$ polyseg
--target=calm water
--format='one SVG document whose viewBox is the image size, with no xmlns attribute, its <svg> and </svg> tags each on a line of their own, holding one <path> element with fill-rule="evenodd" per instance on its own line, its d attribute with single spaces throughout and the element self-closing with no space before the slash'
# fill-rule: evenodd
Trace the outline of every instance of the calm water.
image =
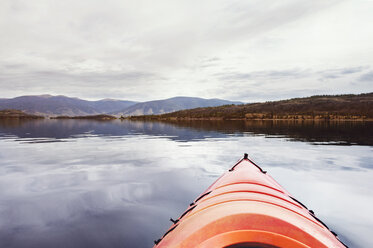
<svg viewBox="0 0 373 248">
<path fill-rule="evenodd" d="M 41 120 L 37 121 L 0 121 L 0 247 L 152 247 L 154 240 L 159 238 L 171 224 L 167 219 L 178 217 L 194 199 L 218 177 L 235 163 L 245 152 L 299 200 L 315 211 L 316 215 L 338 233 L 341 239 L 352 247 L 373 247 L 373 242 L 370 236 L 373 228 L 373 152 L 373 123 L 359 123 L 349 122 L 341 123 L 247 122 L 241 121 L 219 122 L 185 122 L 171 123 L 112 121 L 104 122 L 74 120 Z"/>
</svg>

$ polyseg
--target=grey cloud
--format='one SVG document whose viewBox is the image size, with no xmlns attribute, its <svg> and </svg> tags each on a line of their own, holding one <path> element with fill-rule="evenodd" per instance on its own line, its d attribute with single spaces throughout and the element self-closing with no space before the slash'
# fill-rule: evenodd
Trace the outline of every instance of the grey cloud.
<svg viewBox="0 0 373 248">
<path fill-rule="evenodd" d="M 272 92 L 278 90 L 272 88 L 274 82 L 285 90 L 295 90 L 299 81 L 311 94 L 313 87 L 308 85 L 310 79 L 317 78 L 343 80 L 347 76 L 358 76 L 366 69 L 358 67 L 350 67 L 332 71 L 321 72 L 319 68 L 307 69 L 320 62 L 312 60 L 309 66 L 302 56 L 287 60 L 293 51 L 292 43 L 285 43 L 293 39 L 302 44 L 302 37 L 298 37 L 310 23 L 318 27 L 321 12 L 331 10 L 332 14 L 339 13 L 338 6 L 349 1 L 339 0 L 285 0 L 281 1 L 265 0 L 207 0 L 202 3 L 196 0 L 184 1 L 163 0 L 155 2 L 150 0 L 139 1 L 119 0 L 98 1 L 100 0 L 80 1 L 69 0 L 52 2 L 51 1 L 3 0 L 0 4 L 0 28 L 3 34 L 0 39 L 0 77 L 1 97 L 10 97 L 27 93 L 81 94 L 80 97 L 127 97 L 136 100 L 147 100 L 184 94 L 205 97 L 207 93 L 211 97 L 238 96 L 230 88 L 248 86 L 257 88 L 257 92 Z M 220 87 L 221 83 L 229 83 L 232 87 L 223 91 L 216 91 L 216 95 L 210 95 L 211 89 Z M 347 64 L 358 65 L 363 64 L 359 60 L 349 63 L 342 63 L 341 67 Z M 267 57 L 267 48 L 274 52 Z M 251 70 L 243 70 L 251 66 L 256 66 Z M 261 61 L 260 65 L 256 65 L 257 60 Z"/>
<path fill-rule="evenodd" d="M 330 79 L 334 79 L 342 77 L 340 76 L 342 75 L 334 74 L 328 74 L 326 75 L 325 75 L 321 78 Z"/>
<path fill-rule="evenodd" d="M 233 39 L 251 36 L 255 36 L 261 33 L 269 31 L 279 27 L 296 21 L 309 15 L 339 3 L 342 2 L 337 0 L 325 1 L 301 1 L 293 0 L 283 1 L 282 4 L 269 0 L 264 0 L 260 1 L 231 1 L 225 8 L 225 22 L 221 23 L 221 25 L 216 27 L 215 31 L 220 39 Z"/>
<path fill-rule="evenodd" d="M 76 72 L 65 70 L 37 70 L 21 65 L 4 65 L 0 66 L 0 88 L 5 89 L 13 94 L 13 96 L 25 94 L 40 94 L 45 93 L 60 94 L 64 94 L 82 97 L 92 97 L 96 98 L 109 97 L 125 98 L 135 100 L 144 96 L 144 92 L 140 89 L 152 88 L 152 82 L 161 82 L 167 79 L 151 72 L 143 71 L 127 71 L 83 72 Z"/>
<path fill-rule="evenodd" d="M 214 74 L 213 76 L 218 79 L 224 81 L 234 82 L 235 81 L 246 81 L 250 80 L 267 79 L 275 79 L 296 78 L 300 78 L 308 76 L 310 74 L 307 70 L 303 70 L 293 69 L 292 70 L 274 71 L 275 70 L 265 71 L 257 71 L 246 73 L 235 72 L 219 73 Z"/>
<path fill-rule="evenodd" d="M 217 57 L 213 57 L 205 60 L 208 62 L 211 62 L 218 61 L 221 59 Z"/>
<path fill-rule="evenodd" d="M 360 66 L 358 67 L 342 68 L 336 69 L 332 69 L 320 71 L 317 72 L 317 74 L 321 74 L 321 80 L 324 79 L 335 79 L 346 76 L 352 74 L 360 73 L 364 71 L 370 67 L 364 66 Z"/>
<path fill-rule="evenodd" d="M 245 81 L 249 80 L 253 78 L 252 74 L 248 73 L 219 73 L 217 74 L 214 75 L 220 80 L 225 81 Z"/>
<path fill-rule="evenodd" d="M 208 58 L 202 59 L 200 63 L 196 66 L 194 67 L 199 68 L 204 68 L 215 67 L 220 64 L 218 63 L 222 60 L 220 58 L 216 57 L 212 57 Z"/>
<path fill-rule="evenodd" d="M 34 24 L 35 14 L 43 8 L 48 9 L 57 19 L 45 19 L 41 12 L 37 18 L 44 23 L 40 26 L 32 26 L 40 30 L 36 34 L 27 30 L 24 34 L 25 41 L 17 37 L 15 44 L 17 48 L 10 44 L 12 49 L 18 49 L 22 46 L 27 49 L 36 51 L 42 55 L 52 60 L 57 58 L 74 57 L 105 58 L 112 60 L 123 59 L 127 61 L 129 56 L 132 60 L 131 64 L 139 64 L 157 63 L 157 66 L 164 66 L 173 67 L 184 63 L 188 58 L 200 53 L 234 45 L 234 42 L 250 39 L 258 35 L 296 20 L 303 18 L 307 15 L 336 3 L 336 1 L 284 1 L 281 5 L 267 0 L 265 1 L 215 1 L 207 2 L 208 8 L 195 8 L 195 4 L 191 1 L 174 3 L 170 1 L 161 2 L 156 5 L 152 5 L 151 13 L 144 11 L 133 3 L 124 1 L 111 1 L 104 3 L 98 1 L 88 4 L 84 1 L 62 2 L 56 5 L 23 3 L 25 10 L 22 14 L 23 28 L 30 27 Z M 10 14 L 7 21 L 11 24 L 19 25 L 13 14 Z M 71 20 L 67 20 L 65 16 L 72 16 Z M 170 8 L 169 12 L 164 7 Z M 14 36 L 13 31 L 8 31 Z M 185 7 L 184 11 L 181 7 Z"/>
<path fill-rule="evenodd" d="M 19 63 L 16 63 L 12 64 L 6 64 L 0 65 L 4 70 L 13 70 L 17 69 L 24 68 L 28 65 L 20 63 Z"/>
<path fill-rule="evenodd" d="M 103 83 L 104 85 L 119 82 L 123 82 L 127 84 L 137 84 L 141 81 L 154 80 L 161 80 L 162 78 L 152 73 L 146 72 L 137 71 L 133 72 L 83 72 L 75 73 L 67 71 L 49 70 L 45 70 L 43 71 L 35 71 L 20 73 L 9 73 L 5 72 L 0 74 L 0 85 L 4 85 L 12 86 L 8 83 L 24 83 L 21 81 L 26 80 L 32 82 L 38 83 L 39 85 L 46 84 L 51 86 L 51 82 L 64 82 L 66 83 L 71 82 L 78 83 L 83 85 L 89 83 Z"/>
<path fill-rule="evenodd" d="M 146 79 L 154 79 L 155 75 L 151 73 L 143 72 L 108 72 L 98 73 L 100 72 L 75 73 L 51 71 L 36 71 L 31 73 L 33 76 L 39 78 L 49 78 L 50 80 L 56 78 L 64 79 L 77 82 L 90 82 L 88 83 L 97 82 L 104 82 L 106 83 L 116 81 L 120 81 L 130 83 L 138 83 L 138 81 Z"/>
<path fill-rule="evenodd" d="M 356 94 L 372 90 L 373 84 L 370 87 L 357 81 L 364 80 L 368 81 L 373 79 L 373 72 L 361 75 L 370 67 L 362 66 L 361 67 L 341 68 L 319 71 L 318 70 L 304 69 L 280 70 L 256 71 L 244 73 L 242 72 L 230 72 L 216 73 L 212 75 L 216 80 L 222 84 L 214 90 L 215 94 L 223 95 L 226 99 L 235 99 L 243 101 L 254 101 L 277 100 L 288 98 L 307 96 L 322 94 L 343 94 L 352 93 Z M 326 79 L 333 79 L 326 82 L 323 81 Z"/>
<path fill-rule="evenodd" d="M 351 68 L 346 68 L 341 70 L 341 74 L 348 74 L 357 73 L 362 71 L 366 69 L 366 67 L 353 67 Z"/>
<path fill-rule="evenodd" d="M 264 80 L 290 79 L 294 79 L 307 78 L 321 76 L 321 78 L 330 79 L 336 79 L 350 74 L 354 74 L 361 73 L 369 67 L 363 66 L 359 66 L 361 67 L 356 67 L 318 71 L 307 69 L 299 70 L 301 69 L 281 70 L 255 71 L 245 73 L 239 72 L 232 72 L 216 73 L 212 75 L 214 77 L 222 81 L 235 82 L 239 82 L 253 80 L 253 81 L 266 79 Z M 366 77 L 369 77 L 369 74 L 366 74 Z"/>
<path fill-rule="evenodd" d="M 367 73 L 362 75 L 361 76 L 359 79 L 361 81 L 368 82 L 372 82 L 373 84 L 373 71 L 371 71 Z"/>
<path fill-rule="evenodd" d="M 259 85 L 250 85 L 242 84 L 235 87 L 228 91 L 226 87 L 221 87 L 216 89 L 216 94 L 224 94 L 225 98 L 230 99 L 237 99 L 246 102 L 258 102 L 272 100 L 279 100 L 297 97 L 302 96 L 308 96 L 320 94 L 325 94 L 325 91 L 321 89 L 303 88 L 305 89 L 287 89 L 285 88 L 281 90 L 270 90 L 261 88 Z"/>
</svg>

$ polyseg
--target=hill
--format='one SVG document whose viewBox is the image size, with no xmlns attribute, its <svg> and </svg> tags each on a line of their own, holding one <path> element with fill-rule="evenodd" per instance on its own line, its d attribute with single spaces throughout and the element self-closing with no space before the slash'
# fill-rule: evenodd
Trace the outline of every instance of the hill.
<svg viewBox="0 0 373 248">
<path fill-rule="evenodd" d="M 18 110 L 8 109 L 6 110 L 0 110 L 0 119 L 38 119 L 43 118 L 45 117 L 34 115 L 28 114 Z"/>
<path fill-rule="evenodd" d="M 242 102 L 234 102 L 226 100 L 216 99 L 207 99 L 191 97 L 176 97 L 163 100 L 158 100 L 139 103 L 133 105 L 120 111 L 109 113 L 111 114 L 119 116 L 119 115 L 126 116 L 148 115 L 168 113 L 184 109 L 188 109 L 200 107 L 209 107 L 225 105 L 230 104 L 242 104 Z"/>
<path fill-rule="evenodd" d="M 199 108 L 184 110 L 166 114 L 146 116 L 131 117 L 131 119 L 193 119 L 303 119 L 373 119 L 373 93 L 353 95 L 330 95 L 314 96 L 302 98 L 296 98 L 287 100 L 259 103 L 255 103 L 239 105 L 228 105 L 216 107 Z"/>
<path fill-rule="evenodd" d="M 60 95 L 59 96 L 45 95 L 37 95 L 35 96 L 22 96 L 10 99 L 0 99 L 0 109 L 17 109 L 32 114 L 47 116 L 77 116 L 96 115 L 107 114 L 119 116 L 139 115 L 168 113 L 179 110 L 192 108 L 214 106 L 218 106 L 228 104 L 241 104 L 241 102 L 234 102 L 218 99 L 208 99 L 189 97 L 178 97 L 162 100 L 143 102 L 140 103 L 132 101 L 109 99 L 105 99 L 97 101 L 89 101 L 77 98 L 73 98 Z"/>
<path fill-rule="evenodd" d="M 78 119 L 95 120 L 111 120 L 118 119 L 114 116 L 103 114 L 99 114 L 101 115 L 94 115 L 76 116 L 61 116 L 51 117 L 51 119 Z"/>
<path fill-rule="evenodd" d="M 90 101 L 63 96 L 41 95 L 34 96 L 22 96 L 10 99 L 0 99 L 0 109 L 17 109 L 25 112 L 31 114 L 43 115 L 47 116 L 66 115 L 70 116 L 91 115 L 103 114 L 116 111 L 130 106 L 138 102 L 107 99 L 96 101 Z"/>
</svg>

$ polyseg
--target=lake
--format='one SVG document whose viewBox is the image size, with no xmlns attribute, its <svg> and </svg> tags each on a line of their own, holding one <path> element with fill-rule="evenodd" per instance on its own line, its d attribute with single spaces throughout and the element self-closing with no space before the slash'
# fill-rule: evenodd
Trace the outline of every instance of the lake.
<svg viewBox="0 0 373 248">
<path fill-rule="evenodd" d="M 340 239 L 351 247 L 373 247 L 373 242 L 370 238 L 373 227 L 372 209 L 373 205 L 373 122 L 298 122 L 276 121 L 210 121 L 164 122 L 64 120 L 0 120 L 0 247 L 153 247 L 153 241 L 161 237 L 171 224 L 169 218 L 177 218 L 195 198 L 246 153 L 296 198 L 313 210 L 317 216 L 339 235 Z"/>
</svg>

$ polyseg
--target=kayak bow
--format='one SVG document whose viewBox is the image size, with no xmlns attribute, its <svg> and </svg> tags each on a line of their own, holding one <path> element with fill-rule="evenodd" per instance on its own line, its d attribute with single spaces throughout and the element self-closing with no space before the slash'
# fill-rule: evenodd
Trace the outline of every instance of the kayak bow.
<svg viewBox="0 0 373 248">
<path fill-rule="evenodd" d="M 294 198 L 270 176 L 251 160 L 246 155 L 227 172 L 218 179 L 188 207 L 186 211 L 176 220 L 171 219 L 173 224 L 160 240 L 155 241 L 155 247 L 197 247 L 201 248 L 222 247 L 228 248 L 259 247 L 268 248 L 285 247 L 298 248 L 315 247 L 319 248 L 328 247 L 346 247 L 330 229 L 320 220 L 316 217 L 312 210 L 308 210 L 303 204 Z"/>
</svg>

